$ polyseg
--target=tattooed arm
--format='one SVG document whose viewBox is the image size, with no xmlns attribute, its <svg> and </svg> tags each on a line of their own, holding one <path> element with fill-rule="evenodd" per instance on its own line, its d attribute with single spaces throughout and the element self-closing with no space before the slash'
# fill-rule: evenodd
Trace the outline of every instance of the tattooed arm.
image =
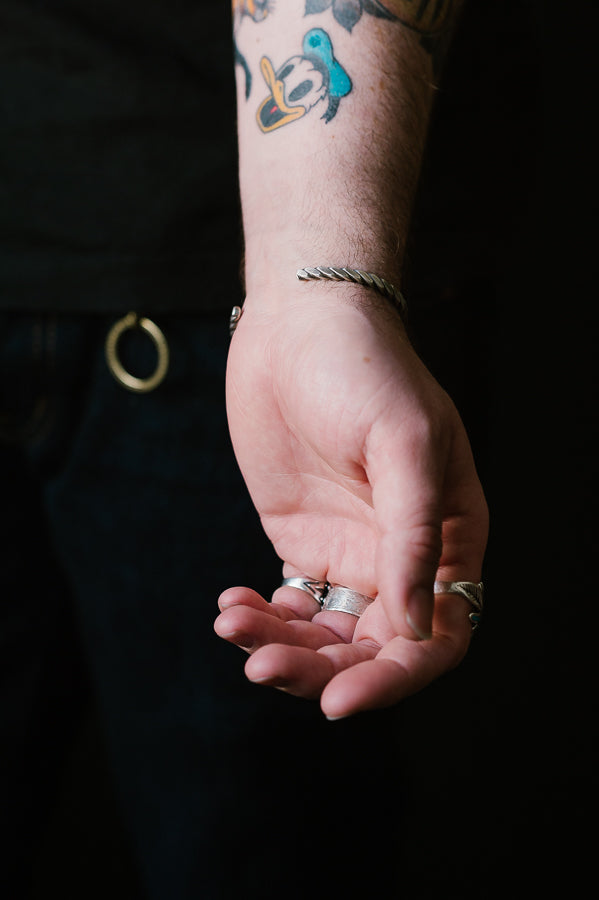
<svg viewBox="0 0 599 900">
<path fill-rule="evenodd" d="M 435 49 L 453 22 L 455 2 L 439 0 L 240 0 L 236 3 L 235 36 L 239 83 L 240 175 L 246 255 L 246 297 L 243 316 L 231 343 L 227 391 L 230 429 L 239 463 L 266 530 L 284 564 L 284 573 L 342 584 L 376 599 L 359 619 L 341 612 L 321 611 L 312 596 L 289 586 L 278 589 L 269 604 L 248 588 L 232 588 L 221 597 L 216 632 L 250 651 L 247 677 L 307 697 L 321 696 L 322 708 L 331 718 L 398 701 L 458 662 L 468 647 L 470 629 L 465 602 L 455 596 L 433 595 L 433 580 L 479 580 L 487 533 L 487 511 L 464 430 L 454 406 L 416 357 L 397 313 L 371 290 L 344 283 L 298 282 L 295 271 L 302 266 L 335 265 L 367 269 L 401 286 L 402 259 L 435 85 Z"/>
<path fill-rule="evenodd" d="M 239 127 L 241 163 L 240 168 L 246 241 L 248 289 L 265 253 L 272 260 L 272 248 L 267 235 L 286 233 L 296 245 L 279 264 L 282 273 L 287 259 L 295 273 L 297 259 L 344 259 L 348 265 L 367 263 L 371 269 L 386 268 L 388 276 L 400 280 L 401 260 L 434 90 L 434 55 L 423 44 L 419 18 L 411 7 L 440 8 L 436 19 L 431 11 L 421 23 L 429 43 L 436 28 L 443 29 L 451 3 L 388 0 L 386 7 L 378 0 L 279 0 L 279 4 L 246 0 L 238 5 L 236 43 L 252 75 L 250 97 L 243 97 L 247 82 L 240 76 Z"/>
</svg>

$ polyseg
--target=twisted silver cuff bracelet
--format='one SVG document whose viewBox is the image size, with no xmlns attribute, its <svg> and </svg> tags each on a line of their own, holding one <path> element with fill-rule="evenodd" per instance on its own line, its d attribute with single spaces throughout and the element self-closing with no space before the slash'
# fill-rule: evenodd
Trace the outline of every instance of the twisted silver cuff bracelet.
<svg viewBox="0 0 599 900">
<path fill-rule="evenodd" d="M 370 288 L 379 293 L 392 303 L 405 324 L 407 320 L 407 304 L 401 292 L 388 281 L 373 273 L 347 267 L 305 267 L 296 271 L 298 280 L 306 282 L 315 280 L 346 281 Z M 230 315 L 229 324 L 229 329 L 232 336 L 243 313 L 243 308 L 239 306 L 234 306 Z"/>
</svg>

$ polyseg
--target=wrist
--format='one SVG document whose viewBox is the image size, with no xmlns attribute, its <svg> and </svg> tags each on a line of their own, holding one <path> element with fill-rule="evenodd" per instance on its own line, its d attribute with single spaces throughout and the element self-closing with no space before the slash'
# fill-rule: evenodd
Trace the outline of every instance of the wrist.
<svg viewBox="0 0 599 900">
<path fill-rule="evenodd" d="M 231 314 L 230 325 L 231 335 L 235 332 L 243 313 L 268 332 L 284 323 L 313 322 L 319 329 L 327 317 L 346 319 L 348 311 L 359 312 L 374 324 L 386 331 L 389 327 L 397 328 L 405 334 L 407 326 L 408 311 L 406 302 L 398 287 L 375 273 L 343 267 L 307 267 L 296 272 L 294 282 L 289 275 L 279 281 L 276 272 L 272 273 L 270 279 L 264 277 L 261 290 L 248 293 L 243 307 L 234 307 Z"/>
<path fill-rule="evenodd" d="M 401 289 L 402 258 L 398 248 L 385 247 L 369 233 L 341 233 L 338 229 L 335 233 L 308 228 L 299 236 L 289 232 L 270 235 L 263 232 L 258 235 L 254 234 L 246 241 L 245 256 L 245 293 L 250 297 L 286 306 L 297 296 L 304 299 L 307 287 L 343 289 L 346 285 L 340 282 L 317 281 L 307 286 L 300 283 L 297 276 L 298 270 L 308 267 L 339 267 L 367 271 L 390 283 L 397 289 Z"/>
</svg>

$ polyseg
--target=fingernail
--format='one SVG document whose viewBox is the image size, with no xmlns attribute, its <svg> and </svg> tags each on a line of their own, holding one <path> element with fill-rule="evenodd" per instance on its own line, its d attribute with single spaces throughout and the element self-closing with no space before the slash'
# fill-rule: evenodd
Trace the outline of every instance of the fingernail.
<svg viewBox="0 0 599 900">
<path fill-rule="evenodd" d="M 223 611 L 235 606 L 240 605 L 238 600 L 234 597 L 235 598 L 227 598 L 219 597 L 218 604 L 219 608 Z"/>
<path fill-rule="evenodd" d="M 406 621 L 419 640 L 429 640 L 432 636 L 431 626 L 430 626 L 432 615 L 432 607 L 434 600 L 432 592 L 422 589 L 418 589 L 413 593 L 409 599 L 406 614 Z"/>
<path fill-rule="evenodd" d="M 231 632 L 218 634 L 221 638 L 237 645 L 241 649 L 250 652 L 255 648 L 255 642 L 247 635 L 238 631 Z"/>
</svg>

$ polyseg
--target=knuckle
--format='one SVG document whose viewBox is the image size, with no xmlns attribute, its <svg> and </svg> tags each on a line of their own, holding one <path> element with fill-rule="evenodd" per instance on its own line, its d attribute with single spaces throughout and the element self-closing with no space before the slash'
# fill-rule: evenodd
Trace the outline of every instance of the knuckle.
<svg viewBox="0 0 599 900">
<path fill-rule="evenodd" d="M 442 536 L 441 523 L 423 523 L 411 525 L 407 542 L 408 549 L 415 558 L 420 560 L 425 563 L 436 563 L 441 556 L 442 548 Z"/>
</svg>

